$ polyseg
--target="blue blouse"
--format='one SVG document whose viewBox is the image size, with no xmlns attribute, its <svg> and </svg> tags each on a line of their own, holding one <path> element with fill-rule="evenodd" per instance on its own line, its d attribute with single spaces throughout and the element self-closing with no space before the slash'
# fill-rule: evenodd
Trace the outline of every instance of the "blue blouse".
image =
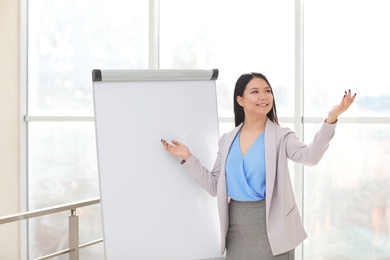
<svg viewBox="0 0 390 260">
<path fill-rule="evenodd" d="M 265 156 L 264 131 L 255 141 L 244 156 L 242 156 L 239 141 L 240 132 L 236 135 L 229 152 L 226 163 L 226 172 L 227 190 L 228 196 L 237 201 L 255 201 L 265 199 L 266 180 L 265 167 Z"/>
</svg>

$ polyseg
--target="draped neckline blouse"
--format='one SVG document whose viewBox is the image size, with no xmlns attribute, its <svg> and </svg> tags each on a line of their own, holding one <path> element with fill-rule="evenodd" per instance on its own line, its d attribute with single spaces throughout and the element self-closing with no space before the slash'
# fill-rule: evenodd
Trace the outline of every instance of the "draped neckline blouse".
<svg viewBox="0 0 390 260">
<path fill-rule="evenodd" d="M 230 148 L 226 163 L 226 179 L 228 196 L 233 199 L 239 201 L 257 201 L 265 198 L 266 177 L 265 166 L 265 159 L 264 130 L 252 144 L 247 152 L 243 155 L 240 148 L 240 135 L 241 131 L 239 131 L 234 140 Z"/>
</svg>

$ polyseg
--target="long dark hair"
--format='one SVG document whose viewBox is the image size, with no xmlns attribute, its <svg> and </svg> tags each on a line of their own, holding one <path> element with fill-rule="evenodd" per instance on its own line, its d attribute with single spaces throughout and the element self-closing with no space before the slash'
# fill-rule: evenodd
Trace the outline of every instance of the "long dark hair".
<svg viewBox="0 0 390 260">
<path fill-rule="evenodd" d="M 253 72 L 251 73 L 242 74 L 238 79 L 235 86 L 234 93 L 234 108 L 235 122 L 235 126 L 239 125 L 243 122 L 245 118 L 245 114 L 243 108 L 243 107 L 238 104 L 237 99 L 238 96 L 242 97 L 248 83 L 255 77 L 261 78 L 261 79 L 265 80 L 269 87 L 270 87 L 272 95 L 273 95 L 273 106 L 271 110 L 267 113 L 267 117 L 273 122 L 277 124 L 279 124 L 276 110 L 276 105 L 273 91 L 271 86 L 269 82 L 265 76 L 262 74 Z"/>
</svg>

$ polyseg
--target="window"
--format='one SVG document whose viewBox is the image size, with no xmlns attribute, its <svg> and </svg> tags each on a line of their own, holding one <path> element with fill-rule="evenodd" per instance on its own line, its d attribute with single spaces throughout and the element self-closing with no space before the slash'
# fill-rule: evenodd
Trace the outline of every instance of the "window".
<svg viewBox="0 0 390 260">
<path fill-rule="evenodd" d="M 148 68 L 148 1 L 79 1 L 41 0 L 29 2 L 28 19 L 28 178 L 28 204 L 29 210 L 98 197 L 99 191 L 95 141 L 95 132 L 93 120 L 92 70 L 110 68 Z M 67 214 L 54 215 L 29 221 L 29 258 L 35 258 L 67 248 L 68 244 Z M 102 237 L 101 218 L 101 205 L 79 209 L 77 213 L 80 217 L 80 243 L 85 243 Z M 80 254 L 87 259 L 104 259 L 102 243 L 80 250 Z M 59 259 L 67 259 L 67 255 Z"/>
<path fill-rule="evenodd" d="M 158 28 L 158 62 L 161 69 L 186 68 L 219 68 L 217 87 L 221 135 L 234 127 L 232 101 L 235 82 L 241 73 L 256 71 L 266 75 L 273 87 L 279 116 L 283 125 L 293 128 L 303 115 L 304 140 L 310 142 L 330 109 L 341 99 L 344 89 L 359 93 L 355 104 L 340 120 L 336 135 L 322 161 L 316 167 L 295 168 L 290 164 L 291 174 L 304 172 L 304 181 L 294 186 L 299 198 L 303 196 L 302 214 L 309 237 L 304 243 L 302 254 L 297 251 L 297 259 L 379 259 L 389 257 L 390 234 L 386 231 L 390 218 L 390 205 L 388 187 L 390 175 L 387 159 L 390 152 L 389 139 L 390 94 L 389 81 L 390 39 L 387 26 L 390 22 L 388 12 L 390 5 L 387 0 L 358 1 L 354 0 L 305 1 L 304 17 L 296 17 L 295 5 L 304 1 L 289 1 L 246 0 L 240 1 L 205 0 L 191 1 L 170 0 L 130 1 L 121 0 L 103 1 L 84 1 L 37 0 L 28 2 L 28 112 L 28 206 L 30 210 L 99 196 L 98 178 L 93 118 L 92 69 L 144 69 L 149 67 L 151 52 L 149 48 L 149 31 Z M 35 258 L 67 247 L 67 231 L 66 216 L 58 215 L 29 221 L 29 258 Z M 93 207 L 80 210 L 80 242 L 84 243 L 102 237 L 100 204 Z M 304 69 L 303 97 L 303 110 L 297 112 L 295 96 L 295 76 L 298 69 Z M 104 259 L 103 245 L 95 245 L 80 252 L 85 259 Z M 149 3 L 159 3 L 159 22 L 157 27 L 149 23 Z M 297 46 L 296 18 L 304 18 L 304 44 Z M 304 53 L 304 68 L 296 68 L 297 48 Z"/>
<path fill-rule="evenodd" d="M 91 85 L 91 70 L 97 68 L 136 68 L 148 68 L 148 2 L 130 1 L 53 1 L 42 0 L 29 3 L 28 38 L 28 102 L 29 136 L 28 198 L 29 209 L 37 208 L 99 196 L 93 121 L 89 118 L 93 115 L 93 101 Z M 294 51 L 293 47 L 294 35 L 294 13 L 291 1 L 284 1 L 284 9 L 275 3 L 266 1 L 248 1 L 244 4 L 202 1 L 188 2 L 167 0 L 160 3 L 160 54 L 161 68 L 218 68 L 220 73 L 217 83 L 220 116 L 228 118 L 221 126 L 221 133 L 233 127 L 231 101 L 235 81 L 241 73 L 255 70 L 264 73 L 272 83 L 279 102 L 279 112 L 291 117 L 293 102 L 291 93 L 293 82 Z M 66 247 L 66 223 L 57 223 L 67 219 L 54 216 L 46 219 L 30 221 L 29 228 L 30 257 L 37 257 Z M 100 206 L 82 213 L 91 219 L 88 230 L 97 230 L 80 239 L 91 240 L 101 236 L 100 219 Z M 232 15 L 240 17 L 240 22 L 233 20 Z M 99 248 L 89 252 L 95 254 L 103 249 Z M 57 231 L 48 235 L 48 230 Z M 72 118 L 63 120 L 63 116 Z M 203 19 L 198 19 L 201 12 Z"/>
<path fill-rule="evenodd" d="M 293 117 L 294 64 L 294 57 L 295 53 L 294 46 L 294 2 L 286 0 L 280 1 L 265 1 L 251 0 L 239 1 L 209 1 L 205 0 L 197 1 L 163 0 L 160 6 L 160 68 L 218 68 L 220 73 L 217 82 L 219 117 L 233 117 L 232 99 L 235 82 L 241 74 L 254 71 L 262 73 L 268 78 L 275 92 L 277 102 L 278 114 L 287 117 Z M 232 125 L 226 129 L 231 129 Z"/>
<path fill-rule="evenodd" d="M 321 126 L 315 122 L 320 122 L 326 115 L 328 110 L 340 100 L 344 91 L 350 89 L 358 94 L 356 101 L 351 108 L 341 119 L 334 138 L 327 153 L 318 166 L 305 168 L 304 197 L 304 219 L 309 235 L 304 244 L 304 259 L 380 259 L 389 258 L 390 233 L 390 199 L 389 187 L 390 173 L 388 164 L 390 136 L 389 120 L 390 110 L 390 80 L 388 76 L 390 53 L 390 39 L 387 29 L 390 19 L 387 14 L 390 6 L 389 2 L 384 0 L 364 1 L 345 0 L 341 1 L 315 1 L 305 1 L 305 41 L 304 45 L 305 61 L 304 113 L 307 118 L 305 126 L 305 139 L 311 140 L 315 132 Z"/>
</svg>

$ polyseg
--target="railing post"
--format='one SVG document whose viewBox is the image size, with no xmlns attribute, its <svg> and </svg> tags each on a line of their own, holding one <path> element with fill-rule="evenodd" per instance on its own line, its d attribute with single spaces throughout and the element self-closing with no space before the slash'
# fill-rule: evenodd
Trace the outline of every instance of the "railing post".
<svg viewBox="0 0 390 260">
<path fill-rule="evenodd" d="M 69 251 L 70 249 L 69 256 L 69 260 L 79 260 L 79 224 L 78 217 L 76 213 L 76 209 L 71 209 L 71 214 L 69 217 Z"/>
</svg>

